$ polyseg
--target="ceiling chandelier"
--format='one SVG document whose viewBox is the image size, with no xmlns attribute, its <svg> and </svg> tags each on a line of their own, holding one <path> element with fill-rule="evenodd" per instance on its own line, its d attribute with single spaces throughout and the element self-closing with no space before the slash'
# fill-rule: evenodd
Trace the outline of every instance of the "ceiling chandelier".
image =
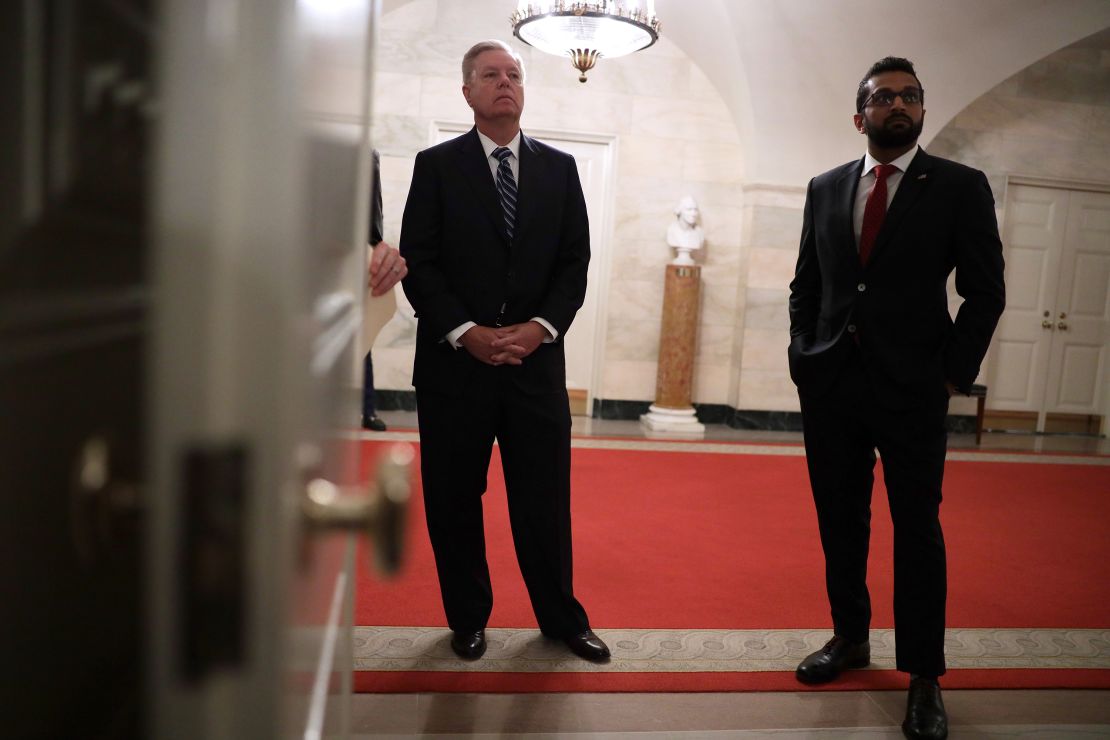
<svg viewBox="0 0 1110 740">
<path fill-rule="evenodd" d="M 514 35 L 522 41 L 542 51 L 559 56 L 570 55 L 573 66 L 580 71 L 579 82 L 587 82 L 586 72 L 593 67 L 599 58 L 615 58 L 649 47 L 657 41 L 660 31 L 660 23 L 654 12 L 654 0 L 597 0 L 593 2 L 579 2 L 567 0 L 519 0 L 517 9 L 511 17 Z"/>
</svg>

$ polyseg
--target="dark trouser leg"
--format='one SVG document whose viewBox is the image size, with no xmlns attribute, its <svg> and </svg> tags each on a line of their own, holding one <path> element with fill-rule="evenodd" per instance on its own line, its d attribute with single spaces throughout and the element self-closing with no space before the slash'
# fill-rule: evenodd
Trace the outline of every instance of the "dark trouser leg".
<svg viewBox="0 0 1110 740">
<path fill-rule="evenodd" d="M 466 632 L 485 628 L 492 607 L 492 591 L 486 559 L 482 507 L 497 415 L 496 402 L 481 391 L 458 397 L 417 390 L 417 399 L 423 493 L 429 534 L 433 548 L 447 622 L 452 630 Z"/>
<path fill-rule="evenodd" d="M 362 403 L 362 415 L 364 419 L 375 416 L 375 402 L 373 372 L 371 353 L 367 352 L 364 361 L 364 369 Z"/>
<path fill-rule="evenodd" d="M 941 400 L 926 407 L 904 412 L 879 412 L 878 427 L 882 429 L 878 443 L 894 528 L 894 607 L 898 670 L 928 676 L 938 676 L 946 672 L 943 653 L 946 599 L 946 554 L 939 513 L 946 446 L 945 419 L 948 401 Z"/>
<path fill-rule="evenodd" d="M 854 642 L 867 641 L 871 615 L 871 607 L 866 578 L 870 531 L 870 507 L 875 459 L 873 441 L 859 410 L 862 386 L 862 377 L 850 375 L 856 369 L 853 362 L 853 368 L 844 372 L 841 379 L 828 394 L 816 399 L 801 396 L 802 413 L 807 461 L 817 514 L 826 567 L 826 584 L 835 633 Z"/>
<path fill-rule="evenodd" d="M 590 629 L 586 613 L 573 594 L 573 581 L 570 500 L 570 414 L 566 393 L 528 396 L 512 388 L 506 390 L 505 414 L 497 432 L 507 487 L 510 520 L 517 558 L 541 632 L 552 637 L 567 637 Z"/>
</svg>

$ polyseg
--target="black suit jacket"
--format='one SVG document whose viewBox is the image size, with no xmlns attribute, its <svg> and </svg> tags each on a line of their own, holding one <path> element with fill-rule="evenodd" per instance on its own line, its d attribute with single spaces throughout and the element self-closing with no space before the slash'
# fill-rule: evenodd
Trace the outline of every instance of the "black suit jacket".
<svg viewBox="0 0 1110 740">
<path fill-rule="evenodd" d="M 844 164 L 811 180 L 808 188 L 796 275 L 790 286 L 790 373 L 800 392 L 819 395 L 828 389 L 852 347 L 849 326 L 857 330 L 864 363 L 880 401 L 892 407 L 905 407 L 943 397 L 945 380 L 966 391 L 977 375 L 1005 301 L 1003 257 L 991 191 L 983 172 L 918 151 L 904 175 L 878 234 L 867 267 L 860 266 L 852 222 L 854 200 L 864 160 Z M 956 291 L 965 299 L 953 322 L 948 309 L 946 281 L 954 268 Z"/>
<path fill-rule="evenodd" d="M 584 299 L 590 250 L 587 212 L 575 162 L 571 156 L 521 134 L 517 218 L 510 241 L 491 171 L 475 128 L 468 133 L 418 153 L 403 219 L 399 246 L 410 270 L 402 285 L 418 317 L 413 383 L 419 389 L 462 394 L 480 363 L 464 349 L 454 349 L 444 336 L 467 321 L 491 327 L 505 305 L 503 324 L 521 323 L 540 316 L 559 332 L 556 342 L 543 344 L 520 365 L 497 368 L 527 393 L 565 391 L 565 362 L 562 340 Z"/>
</svg>

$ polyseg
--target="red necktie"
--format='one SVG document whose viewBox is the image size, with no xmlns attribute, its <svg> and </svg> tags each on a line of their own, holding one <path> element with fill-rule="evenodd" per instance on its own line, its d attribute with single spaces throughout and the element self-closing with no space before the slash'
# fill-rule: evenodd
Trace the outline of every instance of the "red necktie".
<svg viewBox="0 0 1110 740">
<path fill-rule="evenodd" d="M 859 250 L 860 265 L 866 265 L 887 209 L 887 191 L 886 178 L 895 172 L 900 170 L 892 164 L 879 164 L 874 169 L 876 179 L 875 183 L 866 203 L 862 223 Z"/>
</svg>

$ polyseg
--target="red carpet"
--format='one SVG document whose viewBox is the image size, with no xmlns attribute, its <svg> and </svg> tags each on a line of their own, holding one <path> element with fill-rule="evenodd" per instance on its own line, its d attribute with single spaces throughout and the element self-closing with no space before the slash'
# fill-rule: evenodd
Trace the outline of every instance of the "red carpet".
<svg viewBox="0 0 1110 740">
<path fill-rule="evenodd" d="M 573 502 L 576 595 L 589 612 L 594 629 L 823 629 L 831 624 L 824 595 L 822 558 L 803 457 L 574 449 Z M 954 628 L 1110 628 L 1110 562 L 1105 527 L 1110 518 L 1110 466 L 948 461 L 942 515 L 949 555 L 948 624 Z M 505 676 L 514 690 L 566 691 L 800 689 L 790 673 L 523 674 L 411 672 L 355 675 L 359 690 L 506 690 Z M 412 513 L 408 561 L 398 579 L 385 584 L 362 572 L 358 581 L 355 625 L 440 626 L 445 624 L 419 497 Z M 495 603 L 489 627 L 536 628 L 513 554 L 497 450 L 486 498 L 486 532 Z M 1043 670 L 950 670 L 945 686 L 1110 686 L 1109 671 Z M 869 582 L 874 607 L 873 628 L 892 628 L 891 527 L 882 487 L 876 486 Z M 905 681 L 889 671 L 867 671 L 834 688 L 901 687 Z M 367 460 L 376 443 L 364 442 Z"/>
</svg>

